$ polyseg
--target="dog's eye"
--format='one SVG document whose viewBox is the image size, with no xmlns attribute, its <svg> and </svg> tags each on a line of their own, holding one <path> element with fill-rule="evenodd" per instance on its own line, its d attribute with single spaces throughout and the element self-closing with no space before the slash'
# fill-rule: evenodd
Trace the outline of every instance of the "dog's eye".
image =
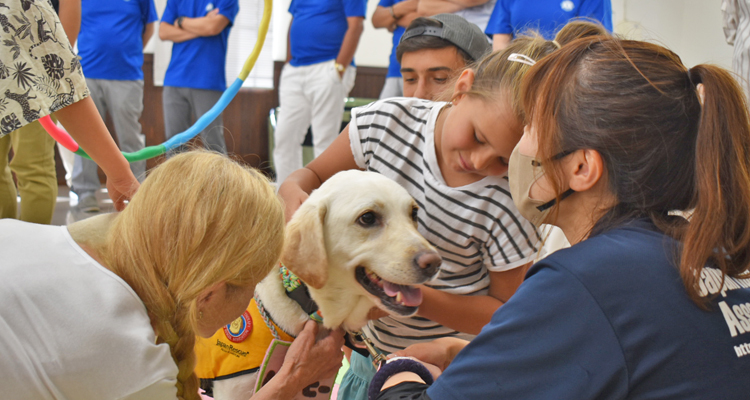
<svg viewBox="0 0 750 400">
<path fill-rule="evenodd" d="M 359 217 L 357 221 L 360 225 L 367 227 L 375 225 L 377 221 L 377 217 L 375 213 L 373 212 L 366 212 Z"/>
<path fill-rule="evenodd" d="M 417 222 L 418 218 L 418 210 L 420 210 L 416 207 L 413 207 L 411 216 L 413 221 L 416 222 Z"/>
</svg>

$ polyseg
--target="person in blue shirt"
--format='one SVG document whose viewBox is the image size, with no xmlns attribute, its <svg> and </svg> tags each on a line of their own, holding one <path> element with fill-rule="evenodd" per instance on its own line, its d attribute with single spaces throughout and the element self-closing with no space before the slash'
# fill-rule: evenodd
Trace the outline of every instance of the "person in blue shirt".
<svg viewBox="0 0 750 400">
<path fill-rule="evenodd" d="M 82 66 L 91 96 L 102 118 L 110 113 L 121 150 L 127 152 L 134 152 L 144 148 L 145 140 L 139 120 L 143 109 L 143 50 L 153 34 L 154 23 L 158 18 L 153 0 L 140 0 L 124 2 L 120 0 L 82 0 L 82 17 L 78 48 Z M 99 208 L 95 194 L 100 186 L 96 163 L 89 159 L 76 155 L 73 169 L 71 190 L 78 195 L 78 210 L 84 212 L 98 212 Z M 132 173 L 140 180 L 145 178 L 146 161 L 131 163 Z"/>
<path fill-rule="evenodd" d="M 413 20 L 419 16 L 417 10 L 418 0 L 381 0 L 372 16 L 372 25 L 376 28 L 385 28 L 392 32 L 392 51 L 390 55 L 388 70 L 385 82 L 379 97 L 380 99 L 403 96 L 403 85 L 402 76 L 400 70 L 400 64 L 396 55 L 397 47 L 405 30 Z"/>
<path fill-rule="evenodd" d="M 486 28 L 485 33 L 493 39 L 493 51 L 505 48 L 515 35 L 529 29 L 535 29 L 546 38 L 551 39 L 559 29 L 571 19 L 577 17 L 585 17 L 593 19 L 601 23 L 608 31 L 612 32 L 612 13 L 611 0 L 536 0 L 532 2 L 523 0 L 497 0 Z"/>
<path fill-rule="evenodd" d="M 312 124 L 314 153 L 316 157 L 322 153 L 338 135 L 344 111 L 344 99 L 353 87 L 356 74 L 354 57 L 363 28 L 363 22 L 366 10 L 366 0 L 292 0 L 289 11 L 292 15 L 288 38 L 287 61 L 281 73 L 279 88 L 280 113 L 274 135 L 273 159 L 277 182 L 281 183 L 292 172 L 302 167 L 302 144 L 308 128 Z"/>
<path fill-rule="evenodd" d="M 676 54 L 656 44 L 602 36 L 576 40 L 536 63 L 524 77 L 522 103 L 527 118 L 524 134 L 509 158 L 509 192 L 522 215 L 534 224 L 551 223 L 561 228 L 573 247 L 559 250 L 532 266 L 516 293 L 499 310 L 471 343 L 451 338 L 414 346 L 397 354 L 422 359 L 395 359 L 379 369 L 371 385 L 370 399 L 420 399 L 701 400 L 705 399 L 746 400 L 750 389 L 750 215 L 750 121 L 742 90 L 730 72 L 712 65 L 684 66 Z"/>
<path fill-rule="evenodd" d="M 191 127 L 191 116 L 197 119 L 213 107 L 226 89 L 226 74 L 225 70 L 228 39 L 233 22 L 239 10 L 238 0 L 168 0 L 160 23 L 159 32 L 160 39 L 174 42 L 171 58 L 164 80 L 163 101 L 165 135 L 167 139 Z M 204 145 L 211 150 L 227 154 L 221 114 L 200 133 Z"/>
</svg>

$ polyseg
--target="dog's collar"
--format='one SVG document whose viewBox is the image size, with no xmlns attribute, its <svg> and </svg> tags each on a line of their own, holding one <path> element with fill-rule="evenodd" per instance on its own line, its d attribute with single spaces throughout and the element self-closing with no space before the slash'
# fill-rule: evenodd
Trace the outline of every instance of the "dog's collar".
<svg viewBox="0 0 750 400">
<path fill-rule="evenodd" d="M 309 315 L 311 319 L 319 323 L 323 322 L 322 314 L 321 314 L 317 305 L 310 295 L 306 284 L 303 282 L 282 263 L 279 263 L 279 269 L 280 277 L 284 286 L 286 295 L 297 303 L 305 313 Z"/>
<path fill-rule="evenodd" d="M 311 297 L 308 289 L 305 283 L 303 282 L 282 263 L 280 261 L 279 266 L 279 273 L 287 296 L 298 304 L 302 309 L 306 313 L 314 320 L 319 323 L 323 322 L 322 316 L 317 305 Z M 348 332 L 345 336 L 345 345 L 354 351 L 365 357 L 369 355 L 373 357 L 373 364 L 377 368 L 381 363 L 385 361 L 385 356 L 376 349 L 368 337 L 360 330 L 355 332 Z M 256 295 L 256 302 L 261 310 L 261 315 L 267 315 L 259 299 Z M 364 345 L 366 348 L 357 346 L 354 341 Z M 267 320 L 267 325 L 271 326 Z M 271 331 L 275 333 L 275 328 Z"/>
<path fill-rule="evenodd" d="M 386 356 L 377 349 L 363 331 L 346 331 L 345 340 L 345 345 L 354 351 L 366 358 L 370 355 L 372 358 L 372 364 L 377 370 L 386 360 Z M 357 345 L 357 344 L 366 346 L 364 348 Z M 358 342 L 355 345 L 354 341 Z"/>
</svg>

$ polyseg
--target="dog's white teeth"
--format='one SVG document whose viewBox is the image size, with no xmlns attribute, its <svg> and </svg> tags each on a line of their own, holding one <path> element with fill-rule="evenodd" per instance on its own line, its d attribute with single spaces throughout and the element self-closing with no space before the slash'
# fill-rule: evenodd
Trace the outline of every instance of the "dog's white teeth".
<svg viewBox="0 0 750 400">
<path fill-rule="evenodd" d="M 403 304 L 403 296 L 401 292 L 399 292 L 401 291 L 397 292 L 395 299 L 396 303 Z"/>
<path fill-rule="evenodd" d="M 368 270 L 366 272 L 366 276 L 374 283 L 378 284 L 378 285 L 382 286 L 382 284 L 380 281 L 380 277 L 378 276 L 374 273 Z"/>
</svg>

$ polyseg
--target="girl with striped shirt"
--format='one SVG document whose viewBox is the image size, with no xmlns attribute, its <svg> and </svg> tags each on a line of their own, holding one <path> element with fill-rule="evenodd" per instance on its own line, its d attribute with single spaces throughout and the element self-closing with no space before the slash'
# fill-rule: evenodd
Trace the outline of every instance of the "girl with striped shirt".
<svg viewBox="0 0 750 400">
<path fill-rule="evenodd" d="M 456 80 L 451 103 L 409 98 L 386 99 L 353 110 L 351 122 L 329 148 L 305 168 L 295 171 L 280 185 L 279 194 L 285 200 L 287 220 L 312 191 L 337 172 L 355 168 L 378 172 L 394 180 L 406 188 L 419 205 L 418 230 L 440 251 L 443 261 L 438 278 L 421 287 L 423 299 L 416 315 L 411 317 L 388 316 L 370 322 L 364 330 L 378 348 L 387 352 L 394 352 L 415 343 L 447 336 L 470 340 L 489 322 L 492 315 L 515 291 L 522 281 L 528 264 L 533 260 L 539 235 L 534 226 L 521 216 L 511 200 L 506 173 L 510 154 L 522 135 L 524 118 L 519 99 L 521 78 L 535 61 L 556 50 L 560 44 L 537 37 L 523 37 L 515 40 L 507 49 L 489 55 L 463 71 Z"/>
</svg>

